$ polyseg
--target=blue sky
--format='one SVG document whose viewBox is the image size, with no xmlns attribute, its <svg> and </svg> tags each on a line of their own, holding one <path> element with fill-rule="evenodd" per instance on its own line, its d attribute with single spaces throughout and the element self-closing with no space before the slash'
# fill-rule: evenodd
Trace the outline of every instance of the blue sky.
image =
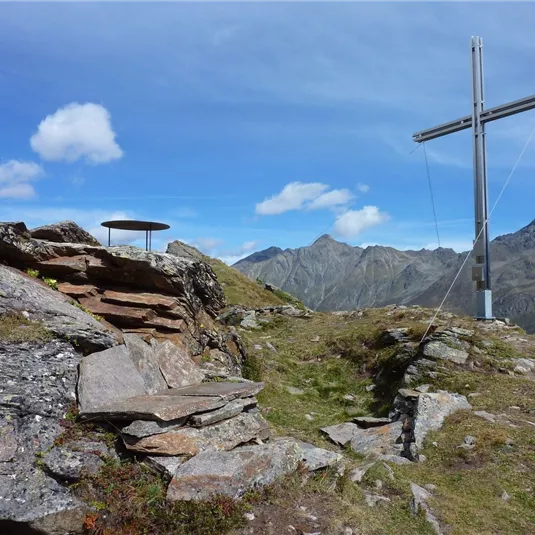
<svg viewBox="0 0 535 535">
<path fill-rule="evenodd" d="M 125 3 L 74 3 L 40 4 L 0 3 L 0 220 L 24 220 L 30 227 L 69 218 L 105 239 L 99 222 L 112 218 L 138 218 L 169 222 L 171 229 L 154 236 L 155 247 L 162 248 L 172 239 L 182 239 L 228 261 L 273 244 L 283 248 L 307 245 L 324 232 L 354 245 L 379 244 L 405 249 L 437 246 L 422 147 L 413 153 L 412 133 L 470 113 L 469 45 L 472 34 L 483 37 L 488 107 L 535 93 L 535 9 L 531 3 L 221 3 L 165 3 L 159 4 Z M 464 132 L 427 143 L 442 245 L 465 251 L 473 237 L 473 197 L 470 132 Z M 535 113 L 529 112 L 488 125 L 488 169 L 491 204 L 496 197 L 535 124 Z M 530 146 L 491 221 L 492 235 L 515 231 L 535 218 L 535 147 Z M 137 237 L 117 232 L 116 240 L 131 240 Z"/>
</svg>

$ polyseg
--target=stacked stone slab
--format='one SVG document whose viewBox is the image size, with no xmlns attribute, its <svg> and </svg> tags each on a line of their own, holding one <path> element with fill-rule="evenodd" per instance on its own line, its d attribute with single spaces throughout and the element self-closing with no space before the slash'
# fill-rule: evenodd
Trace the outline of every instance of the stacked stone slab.
<svg viewBox="0 0 535 535">
<path fill-rule="evenodd" d="M 208 498 L 217 492 L 238 498 L 249 488 L 269 483 L 278 477 L 296 469 L 301 461 L 310 470 L 316 470 L 339 462 L 341 458 L 339 454 L 288 438 L 266 442 L 271 436 L 269 425 L 259 412 L 255 395 L 263 388 L 263 384 L 244 380 L 229 382 L 200 382 L 205 376 L 189 356 L 168 341 L 148 344 L 135 335 L 126 334 L 125 344 L 86 357 L 81 361 L 78 391 L 81 419 L 113 421 L 127 449 L 137 454 L 146 455 L 145 462 L 170 478 L 168 500 L 198 500 Z"/>
</svg>

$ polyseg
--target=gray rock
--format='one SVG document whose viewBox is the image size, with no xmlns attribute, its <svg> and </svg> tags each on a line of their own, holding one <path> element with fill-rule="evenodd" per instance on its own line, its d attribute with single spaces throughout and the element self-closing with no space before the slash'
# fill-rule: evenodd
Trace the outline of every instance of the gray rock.
<svg viewBox="0 0 535 535">
<path fill-rule="evenodd" d="M 302 395 L 304 394 L 304 390 L 291 386 L 287 386 L 286 388 L 287 392 L 293 395 Z"/>
<path fill-rule="evenodd" d="M 478 411 L 474 411 L 474 415 L 475 415 L 484 419 L 492 423 L 495 423 L 497 419 L 496 415 L 494 415 L 486 411 L 482 410 Z"/>
<path fill-rule="evenodd" d="M 76 389 L 77 367 L 81 357 L 68 342 L 53 340 L 46 342 L 9 343 L 0 340 L 0 414 L 14 414 L 18 415 L 31 414 L 61 418 L 76 399 Z"/>
<path fill-rule="evenodd" d="M 257 404 L 257 400 L 254 398 L 244 398 L 231 401 L 224 406 L 216 410 L 192 416 L 190 419 L 190 425 L 197 427 L 201 427 L 218 422 L 222 420 L 228 419 L 239 414 L 248 408 L 254 408 Z"/>
<path fill-rule="evenodd" d="M 329 439 L 335 443 L 341 446 L 345 446 L 349 442 L 350 442 L 355 433 L 360 429 L 356 424 L 352 423 L 343 423 L 321 428 L 321 431 L 328 435 Z"/>
<path fill-rule="evenodd" d="M 510 495 L 505 491 L 504 490 L 501 496 L 501 499 L 504 501 L 509 501 L 510 499 Z"/>
<path fill-rule="evenodd" d="M 166 389 L 168 386 L 160 370 L 159 363 L 152 346 L 141 339 L 138 335 L 125 333 L 124 336 L 124 342 L 130 354 L 130 357 L 141 376 L 144 382 L 146 393 L 153 394 Z"/>
<path fill-rule="evenodd" d="M 379 418 L 368 416 L 360 416 L 353 419 L 354 423 L 356 423 L 359 427 L 364 428 L 377 427 L 385 425 L 391 423 L 391 420 L 388 418 Z"/>
<path fill-rule="evenodd" d="M 178 240 L 169 243 L 167 247 L 166 253 L 171 254 L 178 257 L 183 257 L 190 258 L 196 260 L 202 260 L 203 256 L 201 252 L 195 248 L 185 243 Z"/>
<path fill-rule="evenodd" d="M 442 531 L 439 523 L 429 506 L 427 502 L 431 497 L 431 494 L 424 488 L 413 483 L 411 483 L 411 491 L 413 495 L 410 505 L 413 514 L 418 514 L 420 508 L 424 511 L 426 519 L 429 523 L 437 535 L 442 535 Z"/>
<path fill-rule="evenodd" d="M 377 456 L 377 460 L 381 460 L 386 462 L 390 462 L 394 464 L 401 465 L 406 465 L 411 464 L 411 461 L 407 458 L 396 455 L 390 454 L 385 454 Z"/>
<path fill-rule="evenodd" d="M 43 456 L 42 461 L 46 472 L 56 479 L 72 482 L 78 481 L 84 473 L 92 474 L 96 474 L 105 463 L 99 456 L 92 453 L 80 451 L 74 451 L 66 447 L 55 446 Z"/>
<path fill-rule="evenodd" d="M 248 381 L 240 378 L 240 382 L 210 382 L 192 386 L 168 390 L 164 395 L 198 396 L 204 396 L 217 397 L 229 401 L 239 398 L 244 398 L 254 396 L 263 389 L 264 385 L 262 382 L 256 382 Z"/>
<path fill-rule="evenodd" d="M 186 348 L 177 346 L 167 339 L 166 342 L 155 344 L 155 356 L 163 376 L 167 384 L 170 388 L 179 388 L 200 383 L 204 378 L 204 374 L 197 366 L 190 357 Z"/>
<path fill-rule="evenodd" d="M 275 353 L 277 353 L 278 352 L 276 348 L 269 342 L 266 342 L 266 347 L 271 351 Z"/>
<path fill-rule="evenodd" d="M 187 416 L 180 419 L 167 422 L 162 422 L 141 420 L 137 420 L 126 426 L 121 429 L 121 433 L 127 435 L 138 438 L 165 433 L 179 429 L 186 424 L 188 418 Z"/>
<path fill-rule="evenodd" d="M 143 379 L 131 358 L 127 347 L 123 345 L 84 357 L 80 364 L 80 372 L 78 384 L 78 398 L 82 413 L 103 406 L 124 401 L 130 398 L 145 394 L 146 388 Z"/>
<path fill-rule="evenodd" d="M 465 396 L 444 391 L 439 391 L 436 393 L 423 393 L 418 397 L 416 420 L 414 426 L 414 437 L 417 448 L 422 448 L 425 437 L 431 431 L 437 430 L 441 428 L 446 417 L 459 410 L 468 410 L 472 408 Z"/>
<path fill-rule="evenodd" d="M 91 245 L 96 246 L 100 246 L 100 243 L 89 233 L 80 227 L 73 221 L 63 221 L 58 223 L 39 227 L 32 229 L 30 232 L 32 238 L 54 242 L 65 243 L 74 243 Z"/>
<path fill-rule="evenodd" d="M 179 466 L 188 460 L 188 456 L 147 456 L 144 461 L 146 465 L 153 469 L 157 472 L 170 479 L 174 476 Z"/>
<path fill-rule="evenodd" d="M 0 314 L 16 312 L 27 312 L 32 321 L 42 322 L 46 329 L 58 337 L 69 341 L 86 352 L 97 351 L 111 347 L 119 343 L 115 334 L 91 316 L 71 304 L 70 299 L 57 291 L 53 290 L 43 283 L 16 270 L 0 265 Z"/>
<path fill-rule="evenodd" d="M 0 462 L 8 462 L 13 460 L 18 448 L 14 424 L 12 421 L 4 420 L 0 420 Z"/>
<path fill-rule="evenodd" d="M 361 454 L 367 457 L 375 457 L 386 454 L 392 454 L 402 449 L 397 443 L 402 431 L 402 422 L 393 422 L 389 424 L 379 427 L 364 429 L 357 428 L 351 440 L 351 449 L 357 453 Z"/>
<path fill-rule="evenodd" d="M 474 335 L 474 331 L 472 330 L 455 327 L 451 327 L 446 330 L 457 336 L 462 337 L 469 338 L 473 336 Z"/>
<path fill-rule="evenodd" d="M 424 346 L 423 355 L 428 358 L 432 358 L 441 360 L 445 360 L 459 364 L 464 364 L 469 356 L 466 351 L 450 347 L 444 343 L 439 341 L 430 341 Z"/>
<path fill-rule="evenodd" d="M 368 470 L 374 466 L 376 462 L 371 462 L 361 466 L 353 468 L 349 473 L 348 477 L 352 481 L 356 483 L 361 483 Z"/>
<path fill-rule="evenodd" d="M 522 374 L 527 374 L 533 372 L 535 367 L 535 360 L 531 359 L 523 358 L 519 358 L 514 360 L 515 367 L 514 368 L 514 372 Z"/>
<path fill-rule="evenodd" d="M 179 467 L 168 488 L 167 497 L 170 501 L 187 500 L 206 500 L 217 494 L 222 494 L 235 498 L 239 498 L 249 489 L 268 485 L 281 476 L 292 472 L 296 470 L 302 455 L 301 449 L 296 441 L 291 439 L 273 441 L 265 445 L 241 447 L 229 452 L 213 451 L 206 451 L 196 456 Z"/>
<path fill-rule="evenodd" d="M 123 440 L 128 450 L 144 453 L 163 455 L 195 455 L 208 449 L 229 450 L 241 444 L 249 442 L 256 438 L 264 439 L 270 436 L 269 425 L 260 414 L 250 413 L 242 413 L 235 417 L 209 426 L 200 428 L 184 427 L 169 432 L 136 439 L 127 435 L 123 435 Z"/>
<path fill-rule="evenodd" d="M 332 451 L 317 447 L 311 444 L 300 441 L 298 443 L 302 451 L 302 459 L 301 459 L 305 466 L 309 471 L 313 471 L 332 466 L 340 462 L 343 458 L 341 454 Z"/>
<path fill-rule="evenodd" d="M 369 492 L 364 492 L 365 499 L 366 503 L 369 507 L 375 507 L 377 504 L 382 503 L 388 503 L 391 501 L 390 498 L 376 494 L 368 493 Z"/>
<path fill-rule="evenodd" d="M 68 489 L 58 483 L 35 465 L 36 454 L 47 450 L 53 446 L 55 440 L 63 431 L 57 420 L 37 415 L 22 416 L 10 416 L 16 435 L 17 450 L 10 454 L 11 458 L 10 462 L 0 462 L 0 533 L 33 533 L 32 529 L 39 533 L 50 535 L 62 535 L 81 532 L 87 507 L 71 495 Z"/>
<path fill-rule="evenodd" d="M 256 313 L 253 309 L 249 311 L 245 312 L 244 316 L 240 323 L 240 326 L 247 329 L 255 329 L 259 327 L 257 320 Z"/>
<path fill-rule="evenodd" d="M 399 343 L 404 343 L 409 342 L 408 334 L 409 328 L 397 328 L 395 329 L 388 329 L 382 333 L 379 340 L 382 345 L 387 346 L 393 345 Z"/>
<path fill-rule="evenodd" d="M 80 412 L 80 416 L 85 419 L 137 420 L 138 419 L 169 422 L 180 419 L 199 412 L 213 410 L 225 405 L 226 401 L 222 398 L 210 396 L 153 395 L 133 397 L 125 401 L 110 404 L 99 407 L 85 409 Z"/>
</svg>

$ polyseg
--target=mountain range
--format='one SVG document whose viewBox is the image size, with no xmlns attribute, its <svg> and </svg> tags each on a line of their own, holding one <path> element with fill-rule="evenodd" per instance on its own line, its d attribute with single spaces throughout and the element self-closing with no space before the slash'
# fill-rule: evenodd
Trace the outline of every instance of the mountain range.
<svg viewBox="0 0 535 535">
<path fill-rule="evenodd" d="M 296 296 L 312 309 L 323 311 L 332 311 L 385 306 L 391 304 L 406 305 L 417 304 L 433 308 L 440 304 L 468 253 L 458 253 L 451 249 L 439 248 L 434 250 L 404 251 L 382 246 L 356 247 L 337 241 L 328 235 L 323 235 L 310 246 L 285 250 L 275 247 L 256 252 L 234 264 L 234 268 L 253 279 L 260 279 Z M 494 310 L 497 317 L 507 317 L 531 332 L 535 331 L 535 220 L 517 232 L 497 237 L 490 244 Z M 471 279 L 471 268 L 473 261 L 468 259 L 444 305 L 444 309 L 457 313 L 474 314 L 474 284 Z"/>
</svg>

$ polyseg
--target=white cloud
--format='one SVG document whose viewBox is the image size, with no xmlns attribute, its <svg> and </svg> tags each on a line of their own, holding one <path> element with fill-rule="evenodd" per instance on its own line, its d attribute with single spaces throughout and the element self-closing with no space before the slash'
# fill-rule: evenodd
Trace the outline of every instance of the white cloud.
<svg viewBox="0 0 535 535">
<path fill-rule="evenodd" d="M 307 201 L 312 201 L 316 199 L 329 188 L 327 185 L 319 183 L 307 183 L 293 182 L 286 185 L 280 193 L 264 200 L 263 202 L 256 204 L 256 213 L 262 215 L 277 215 L 289 211 L 302 209 L 304 205 Z"/>
<path fill-rule="evenodd" d="M 332 190 L 319 196 L 306 206 L 307 209 L 311 210 L 331 208 L 337 207 L 341 205 L 344 205 L 351 201 L 354 197 L 350 191 L 346 189 L 341 189 L 337 190 Z"/>
<path fill-rule="evenodd" d="M 84 158 L 88 163 L 95 164 L 105 163 L 120 158 L 124 153 L 114 139 L 116 135 L 112 128 L 109 111 L 99 104 L 89 103 L 82 104 L 72 103 L 44 118 L 39 125 L 37 131 L 30 139 L 31 146 L 44 160 L 73 162 Z"/>
<path fill-rule="evenodd" d="M 365 206 L 359 210 L 351 210 L 342 215 L 335 223 L 334 227 L 336 234 L 347 238 L 356 236 L 366 229 L 388 221 L 391 217 L 386 213 L 380 211 L 378 207 L 374 206 Z"/>
<path fill-rule="evenodd" d="M 29 182 L 42 176 L 44 172 L 41 166 L 33 162 L 24 162 L 16 160 L 11 160 L 0 165 L 0 198 L 23 199 L 28 199 L 34 197 L 36 193 L 33 187 Z"/>
<path fill-rule="evenodd" d="M 357 190 L 362 193 L 366 193 L 370 190 L 370 186 L 366 184 L 362 183 L 358 183 L 357 186 Z"/>
</svg>

